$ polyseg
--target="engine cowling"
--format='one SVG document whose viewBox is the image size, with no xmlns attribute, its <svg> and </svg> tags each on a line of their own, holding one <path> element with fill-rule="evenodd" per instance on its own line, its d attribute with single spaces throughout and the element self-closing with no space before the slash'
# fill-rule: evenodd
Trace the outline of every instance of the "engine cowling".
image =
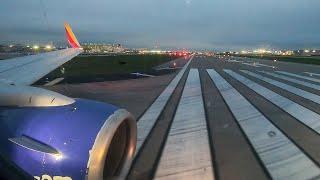
<svg viewBox="0 0 320 180">
<path fill-rule="evenodd" d="M 130 167 L 135 150 L 137 133 L 135 120 L 130 113 L 123 109 L 119 109 L 113 105 L 84 99 L 75 99 L 74 103 L 61 106 L 35 107 L 0 106 L 0 124 L 1 128 L 0 139 L 0 153 L 9 159 L 26 172 L 38 179 L 92 179 L 99 179 L 120 178 L 124 176 Z"/>
</svg>

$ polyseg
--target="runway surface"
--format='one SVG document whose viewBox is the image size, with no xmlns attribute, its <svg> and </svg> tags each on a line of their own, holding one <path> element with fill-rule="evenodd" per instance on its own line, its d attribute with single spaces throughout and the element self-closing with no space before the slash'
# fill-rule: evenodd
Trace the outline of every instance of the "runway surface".
<svg viewBox="0 0 320 180">
<path fill-rule="evenodd" d="M 176 73 L 159 77 L 153 77 L 127 81 L 96 83 L 73 85 L 60 85 L 49 88 L 72 97 L 84 97 L 109 102 L 126 108 L 137 117 L 138 129 L 138 146 L 134 161 L 126 179 L 220 179 L 224 180 L 245 179 L 320 179 L 320 91 L 320 76 L 314 75 L 320 73 L 318 66 L 253 59 L 241 58 L 220 59 L 215 57 L 200 57 L 194 56 Z M 122 91 L 113 92 L 117 88 Z"/>
</svg>

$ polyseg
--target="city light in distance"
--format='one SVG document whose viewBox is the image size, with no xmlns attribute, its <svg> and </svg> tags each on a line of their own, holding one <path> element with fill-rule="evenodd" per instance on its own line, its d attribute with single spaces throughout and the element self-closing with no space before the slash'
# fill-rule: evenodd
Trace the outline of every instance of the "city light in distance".
<svg viewBox="0 0 320 180">
<path fill-rule="evenodd" d="M 53 48 L 52 47 L 51 45 L 47 45 L 46 44 L 45 49 L 49 50 Z"/>
</svg>

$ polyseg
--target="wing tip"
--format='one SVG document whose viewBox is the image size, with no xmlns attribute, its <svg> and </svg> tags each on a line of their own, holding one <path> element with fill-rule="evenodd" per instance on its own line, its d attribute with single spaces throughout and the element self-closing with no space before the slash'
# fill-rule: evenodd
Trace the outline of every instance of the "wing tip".
<svg viewBox="0 0 320 180">
<path fill-rule="evenodd" d="M 71 26 L 70 27 L 69 23 L 65 22 L 64 25 L 66 33 L 66 37 L 69 44 L 72 48 L 81 48 L 81 46 L 73 32 Z"/>
</svg>

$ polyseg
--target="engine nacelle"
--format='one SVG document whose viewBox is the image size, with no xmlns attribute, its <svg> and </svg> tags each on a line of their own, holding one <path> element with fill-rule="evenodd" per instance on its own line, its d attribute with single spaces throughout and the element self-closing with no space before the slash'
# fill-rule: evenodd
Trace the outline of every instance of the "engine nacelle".
<svg viewBox="0 0 320 180">
<path fill-rule="evenodd" d="M 75 99 L 74 103 L 61 106 L 33 107 L 0 106 L 0 125 L 1 129 L 0 138 L 0 153 L 9 159 L 26 172 L 38 179 L 45 177 L 54 177 L 66 179 L 92 179 L 96 180 L 123 177 L 129 169 L 135 151 L 137 134 L 136 123 L 131 114 L 125 110 L 121 109 L 109 104 L 89 100 L 79 99 Z"/>
</svg>

